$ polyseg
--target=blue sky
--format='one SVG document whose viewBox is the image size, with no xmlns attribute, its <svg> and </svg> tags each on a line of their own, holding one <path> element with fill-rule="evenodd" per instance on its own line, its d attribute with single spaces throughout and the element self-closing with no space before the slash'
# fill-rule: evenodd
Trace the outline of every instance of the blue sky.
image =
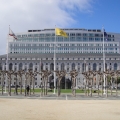
<svg viewBox="0 0 120 120">
<path fill-rule="evenodd" d="M 76 11 L 75 19 L 77 19 L 77 24 L 69 26 L 71 27 L 86 28 L 91 28 L 89 29 L 93 28 L 94 30 L 94 28 L 98 29 L 102 28 L 102 24 L 103 25 L 106 31 L 111 32 L 115 32 L 120 33 L 120 0 L 94 0 L 94 4 L 93 2 L 92 5 L 91 12 L 89 13 L 82 12 Z"/>
<path fill-rule="evenodd" d="M 92 6 L 90 10 L 92 11 L 88 12 L 85 12 L 75 11 L 75 15 L 73 15 L 74 17 L 77 21 L 77 23 L 71 25 L 70 27 L 81 28 L 93 29 L 91 28 L 101 29 L 103 25 L 105 29 L 105 30 L 109 32 L 115 32 L 120 33 L 120 0 L 93 0 L 95 1 L 91 3 L 91 7 Z"/>
<path fill-rule="evenodd" d="M 0 55 L 6 53 L 7 37 L 8 32 L 9 28 L 9 24 L 14 33 L 25 32 L 27 32 L 27 30 L 34 29 L 40 29 L 53 28 L 56 26 L 55 25 L 60 28 L 75 28 L 96 29 L 102 29 L 102 25 L 103 26 L 107 32 L 113 32 L 120 33 L 120 0 L 29 0 L 29 3 L 28 0 L 0 0 L 0 50 Z"/>
</svg>

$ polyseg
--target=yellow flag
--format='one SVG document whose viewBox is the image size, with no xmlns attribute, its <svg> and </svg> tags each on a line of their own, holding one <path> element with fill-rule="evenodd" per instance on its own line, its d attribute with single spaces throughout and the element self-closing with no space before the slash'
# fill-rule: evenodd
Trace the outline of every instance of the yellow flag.
<svg viewBox="0 0 120 120">
<path fill-rule="evenodd" d="M 68 37 L 68 35 L 66 34 L 67 33 L 62 30 L 58 28 L 55 28 L 55 34 L 59 36 Z"/>
</svg>

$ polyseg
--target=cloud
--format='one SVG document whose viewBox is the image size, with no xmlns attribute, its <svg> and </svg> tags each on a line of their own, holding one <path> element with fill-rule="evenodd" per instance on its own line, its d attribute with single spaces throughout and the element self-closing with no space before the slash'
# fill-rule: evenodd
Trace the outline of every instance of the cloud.
<svg viewBox="0 0 120 120">
<path fill-rule="evenodd" d="M 25 32 L 29 29 L 35 29 L 54 28 L 56 24 L 59 27 L 70 27 L 68 26 L 72 24 L 74 25 L 77 21 L 73 18 L 72 14 L 75 14 L 75 10 L 79 10 L 79 12 L 87 12 L 91 11 L 91 4 L 93 0 L 0 0 L 0 37 L 1 35 L 0 44 L 0 54 L 5 54 L 6 52 L 6 41 L 8 30 L 9 24 L 14 32 Z"/>
</svg>

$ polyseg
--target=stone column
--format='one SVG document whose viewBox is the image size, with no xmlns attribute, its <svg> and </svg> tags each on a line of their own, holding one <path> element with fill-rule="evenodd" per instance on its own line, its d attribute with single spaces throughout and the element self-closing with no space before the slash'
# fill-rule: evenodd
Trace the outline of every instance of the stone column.
<svg viewBox="0 0 120 120">
<path fill-rule="evenodd" d="M 38 63 L 37 68 L 37 72 L 41 71 L 40 70 L 40 65 Z"/>
<path fill-rule="evenodd" d="M 97 71 L 99 71 L 99 64 L 97 64 Z"/>
<path fill-rule="evenodd" d="M 5 65 L 3 64 L 2 66 L 2 70 L 5 70 Z"/>
<path fill-rule="evenodd" d="M 29 63 L 27 63 L 27 72 L 29 68 Z"/>
<path fill-rule="evenodd" d="M 114 70 L 114 64 L 111 64 L 111 70 Z"/>
<path fill-rule="evenodd" d="M 19 69 L 19 62 L 17 65 L 17 72 Z"/>
<path fill-rule="evenodd" d="M 15 68 L 15 63 L 11 63 L 13 64 L 12 69 L 14 72 Z"/>
<path fill-rule="evenodd" d="M 82 73 L 82 64 L 80 64 L 80 73 Z"/>
<path fill-rule="evenodd" d="M 93 70 L 93 64 L 91 64 L 91 70 Z"/>
<path fill-rule="evenodd" d="M 109 65 L 107 63 L 107 69 L 109 69 Z"/>
<path fill-rule="evenodd" d="M 86 63 L 86 71 L 88 71 L 88 63 Z"/>
<path fill-rule="evenodd" d="M 64 63 L 65 67 L 65 71 L 67 71 L 67 63 Z"/>
<path fill-rule="evenodd" d="M 43 63 L 43 70 L 45 70 L 45 63 Z"/>
<path fill-rule="evenodd" d="M 22 68 L 24 71 L 25 67 L 25 63 L 21 63 L 23 64 Z"/>
<path fill-rule="evenodd" d="M 50 63 L 48 63 L 48 71 L 50 71 Z"/>
<path fill-rule="evenodd" d="M 59 65 L 57 66 L 59 66 L 58 70 L 61 70 L 61 63 L 59 63 Z"/>
<path fill-rule="evenodd" d="M 33 62 L 33 73 L 35 70 L 35 64 Z"/>
<path fill-rule="evenodd" d="M 73 64 L 69 63 L 69 71 L 73 70 L 72 69 L 71 65 Z"/>
<path fill-rule="evenodd" d="M 119 70 L 120 66 L 119 67 L 119 63 L 117 63 L 117 70 Z"/>
<path fill-rule="evenodd" d="M 9 64 L 10 63 L 6 64 L 6 70 L 9 70 Z"/>
<path fill-rule="evenodd" d="M 78 63 L 75 64 L 75 68 L 78 72 Z M 76 77 L 76 79 L 77 79 L 77 78 Z"/>
</svg>

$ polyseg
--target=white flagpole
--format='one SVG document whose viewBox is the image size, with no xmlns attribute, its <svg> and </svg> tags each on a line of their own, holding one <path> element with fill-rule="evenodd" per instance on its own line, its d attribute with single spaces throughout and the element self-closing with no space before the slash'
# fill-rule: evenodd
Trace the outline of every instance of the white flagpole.
<svg viewBox="0 0 120 120">
<path fill-rule="evenodd" d="M 6 66 L 6 71 L 8 71 L 8 46 L 9 42 L 8 44 L 9 40 L 9 35 L 8 33 L 7 44 L 7 53 Z M 7 72 L 6 74 L 5 87 L 5 92 L 3 93 L 7 93 L 6 89 L 7 85 Z M 10 32 L 10 24 L 9 26 L 9 34 Z"/>
<path fill-rule="evenodd" d="M 103 29 L 103 72 L 104 74 L 105 70 L 105 58 L 104 45 L 104 26 Z M 103 73 L 104 82 L 104 93 L 102 94 L 106 94 L 105 91 L 105 73 L 104 75 Z"/>
<path fill-rule="evenodd" d="M 40 59 L 40 64 L 39 62 L 40 66 L 39 65 L 40 69 L 39 67 L 40 75 L 40 89 L 41 87 L 42 79 L 41 81 L 42 76 L 41 65 L 41 57 Z M 41 97 L 41 94 L 40 95 Z"/>
<path fill-rule="evenodd" d="M 56 71 L 55 73 L 56 69 L 56 24 L 55 27 L 55 35 L 54 48 L 54 93 L 52 94 L 55 94 L 56 86 Z"/>
</svg>

